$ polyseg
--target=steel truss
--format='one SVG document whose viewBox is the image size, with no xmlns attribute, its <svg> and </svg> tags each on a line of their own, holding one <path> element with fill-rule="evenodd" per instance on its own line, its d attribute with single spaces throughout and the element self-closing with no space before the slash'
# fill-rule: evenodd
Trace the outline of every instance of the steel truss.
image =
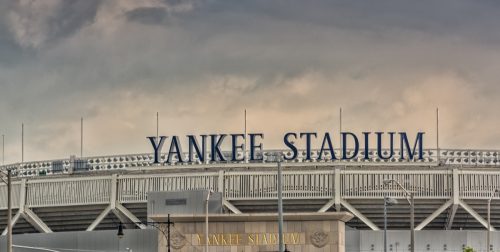
<svg viewBox="0 0 500 252">
<path fill-rule="evenodd" d="M 481 225 L 487 228 L 487 222 L 468 202 L 482 200 L 486 201 L 494 190 L 500 187 L 500 172 L 490 168 L 428 167 L 327 167 L 304 164 L 283 173 L 283 197 L 286 202 L 299 202 L 296 207 L 300 210 L 313 201 L 318 205 L 316 211 L 321 212 L 347 210 L 354 214 L 358 220 L 372 230 L 379 230 L 377 223 L 377 204 L 381 203 L 385 192 L 391 197 L 405 199 L 405 194 L 394 185 L 385 186 L 383 181 L 389 179 L 398 180 L 405 188 L 414 193 L 417 205 L 421 202 L 444 202 L 430 214 L 416 223 L 416 230 L 423 229 L 448 210 L 443 228 L 451 229 L 457 220 L 457 210 L 462 209 Z M 122 223 L 136 223 L 137 228 L 146 228 L 136 216 L 124 206 L 128 204 L 143 204 L 147 202 L 147 193 L 151 191 L 169 191 L 203 189 L 218 191 L 224 195 L 223 203 L 227 210 L 237 214 L 250 211 L 259 211 L 261 207 L 277 200 L 277 176 L 275 171 L 263 170 L 230 171 L 226 168 L 221 168 L 217 171 L 203 171 L 186 173 L 182 170 L 174 172 L 160 172 L 150 171 L 146 174 L 133 174 L 77 177 L 69 176 L 39 178 L 35 179 L 21 178 L 13 183 L 13 207 L 18 210 L 13 219 L 14 226 L 20 218 L 24 219 L 40 232 L 48 233 L 53 231 L 32 209 L 60 207 L 62 212 L 66 206 L 106 206 L 103 210 L 85 230 L 90 231 L 95 230 L 107 215 L 112 212 Z M 0 186 L 0 209 L 6 209 L 6 186 Z M 372 212 L 356 207 L 357 202 L 373 202 Z M 500 199 L 497 194 L 494 199 Z"/>
</svg>

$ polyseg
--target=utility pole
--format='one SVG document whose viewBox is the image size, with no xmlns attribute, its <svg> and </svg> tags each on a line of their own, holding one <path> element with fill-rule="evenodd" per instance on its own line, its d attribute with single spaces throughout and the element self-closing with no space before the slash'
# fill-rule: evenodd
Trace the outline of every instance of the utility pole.
<svg viewBox="0 0 500 252">
<path fill-rule="evenodd" d="M 384 232 L 383 236 L 384 236 L 383 244 L 384 248 L 384 252 L 387 252 L 387 204 L 388 198 L 387 193 L 385 193 L 384 200 Z"/>
<path fill-rule="evenodd" d="M 210 190 L 207 193 L 207 195 L 205 209 L 205 252 L 208 252 L 209 238 L 208 214 L 209 206 L 209 201 L 210 197 L 213 192 L 214 191 Z"/>
<path fill-rule="evenodd" d="M 12 192 L 11 171 L 11 169 L 7 169 L 7 184 L 8 190 L 7 195 L 8 200 L 7 223 L 8 232 L 7 235 L 7 250 L 8 252 L 12 252 L 12 201 L 11 196 Z"/>
<path fill-rule="evenodd" d="M 415 250 L 415 235 L 414 218 L 415 214 L 414 213 L 414 192 L 410 193 L 411 214 L 410 218 L 411 224 L 410 222 L 411 236 L 410 244 L 411 248 L 411 252 L 414 252 Z"/>
<path fill-rule="evenodd" d="M 167 251 L 170 252 L 171 252 L 171 248 L 170 241 L 171 241 L 170 236 L 170 227 L 171 223 L 173 226 L 173 222 L 170 221 L 170 214 L 168 214 L 167 219 L 167 224 L 166 222 L 167 226 Z"/>
<path fill-rule="evenodd" d="M 384 180 L 383 183 L 384 185 L 388 185 L 392 183 L 395 183 L 405 194 L 407 198 L 406 198 L 410 206 L 410 237 L 410 251 L 413 252 L 415 251 L 415 238 L 414 217 L 414 206 L 415 208 L 414 199 L 414 192 L 409 191 L 400 183 L 396 180 L 392 179 L 387 179 L 389 180 Z M 384 202 L 384 207 L 386 208 L 387 201 Z M 386 220 L 386 210 L 384 214 Z"/>
<path fill-rule="evenodd" d="M 490 242 L 491 232 L 491 221 L 490 217 L 491 209 L 491 202 L 495 194 L 495 193 L 500 192 L 500 190 L 499 189 L 495 189 L 491 194 L 487 202 L 487 220 L 488 224 L 487 229 L 487 244 L 486 251 L 489 252 L 491 251 L 490 247 L 491 241 Z"/>
<path fill-rule="evenodd" d="M 283 209 L 282 188 L 282 175 L 281 158 L 281 154 L 277 154 L 278 174 L 278 215 L 279 221 L 278 219 L 279 237 L 279 252 L 284 252 L 283 231 Z"/>
<path fill-rule="evenodd" d="M 491 221 L 490 217 L 491 207 L 491 197 L 488 201 L 487 212 L 487 219 L 488 223 L 487 230 L 487 242 L 486 251 L 489 252 L 491 251 L 490 247 L 491 241 Z"/>
</svg>

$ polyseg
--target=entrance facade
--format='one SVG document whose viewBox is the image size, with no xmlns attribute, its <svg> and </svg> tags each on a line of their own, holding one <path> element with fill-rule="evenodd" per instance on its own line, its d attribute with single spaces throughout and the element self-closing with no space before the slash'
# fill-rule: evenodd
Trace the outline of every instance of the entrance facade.
<svg viewBox="0 0 500 252">
<path fill-rule="evenodd" d="M 278 251 L 279 242 L 278 235 L 278 219 L 276 214 L 219 214 L 221 215 L 209 215 L 208 248 L 210 252 L 228 251 L 233 252 L 264 252 Z M 327 251 L 345 252 L 345 222 L 351 219 L 353 215 L 346 212 L 332 212 L 330 213 L 290 213 L 284 214 L 283 236 L 286 249 L 291 252 Z M 169 217 L 176 225 L 170 229 L 171 247 L 173 251 L 182 252 L 194 252 L 205 251 L 206 242 L 205 215 L 178 215 Z M 159 232 L 159 252 L 167 252 L 166 239 L 163 234 Z M 155 222 L 166 222 L 166 216 L 150 216 Z M 167 230 L 166 225 L 162 230 Z"/>
</svg>

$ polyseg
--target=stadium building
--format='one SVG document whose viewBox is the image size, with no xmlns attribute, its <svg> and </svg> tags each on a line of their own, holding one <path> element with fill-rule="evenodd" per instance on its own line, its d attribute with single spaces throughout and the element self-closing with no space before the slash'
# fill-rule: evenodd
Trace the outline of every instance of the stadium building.
<svg viewBox="0 0 500 252">
<path fill-rule="evenodd" d="M 61 159 L 12 164 L 1 167 L 4 172 L 10 168 L 13 174 L 12 192 L 14 251 L 201 251 L 205 251 L 204 232 L 204 214 L 148 214 L 148 193 L 161 192 L 212 191 L 220 196 L 222 212 L 209 215 L 209 251 L 278 251 L 277 242 L 278 182 L 276 152 L 285 157 L 291 155 L 290 150 L 261 150 L 256 151 L 256 160 L 248 160 L 240 152 L 236 162 L 230 158 L 232 153 L 221 153 L 229 158 L 225 161 L 191 160 L 188 153 L 181 153 L 181 157 L 160 151 L 158 157 L 160 165 L 155 164 L 155 153 Z M 327 150 L 321 159 L 320 150 L 298 150 L 294 159 L 281 161 L 285 243 L 288 251 L 383 251 L 384 207 L 391 198 L 387 211 L 387 251 L 410 251 L 411 203 L 414 207 L 415 251 L 460 251 L 468 245 L 479 251 L 487 251 L 488 201 L 491 200 L 491 250 L 500 252 L 500 234 L 495 231 L 495 227 L 500 227 L 500 195 L 493 192 L 500 187 L 500 151 L 489 150 L 425 149 L 411 160 L 399 158 L 402 150 L 393 149 L 394 158 L 382 159 L 377 155 L 387 155 L 391 150 L 361 149 L 356 157 L 343 160 L 327 160 L 333 154 Z M 0 184 L 0 227 L 3 231 L 0 241 L 0 250 L 5 252 L 6 234 L 7 185 Z M 168 230 L 170 234 L 170 250 L 167 247 Z M 340 157 L 340 150 L 332 152 Z M 187 204 L 177 200 L 175 204 Z"/>
</svg>

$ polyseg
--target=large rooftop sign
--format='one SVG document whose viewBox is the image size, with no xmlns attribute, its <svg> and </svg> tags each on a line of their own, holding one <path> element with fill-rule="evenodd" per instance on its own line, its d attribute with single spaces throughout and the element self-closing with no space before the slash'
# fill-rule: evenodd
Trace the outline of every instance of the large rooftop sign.
<svg viewBox="0 0 500 252">
<path fill-rule="evenodd" d="M 283 159 L 287 161 L 295 160 L 299 155 L 299 151 L 306 151 L 304 161 L 313 160 L 313 150 L 319 150 L 314 158 L 316 160 L 334 161 L 339 160 L 348 160 L 361 158 L 369 160 L 375 157 L 383 160 L 396 159 L 412 161 L 423 159 L 423 140 L 424 132 L 419 132 L 412 138 L 405 132 L 363 132 L 360 136 L 350 132 L 344 132 L 340 133 L 341 142 L 340 147 L 333 145 L 333 139 L 329 133 L 320 134 L 313 132 L 307 132 L 295 133 L 291 132 L 285 134 L 283 138 L 283 145 L 286 150 Z M 154 163 L 160 163 L 162 153 L 167 153 L 165 163 L 178 162 L 206 162 L 231 161 L 236 162 L 247 161 L 260 161 L 264 159 L 262 155 L 264 148 L 264 133 L 252 133 L 250 134 L 224 134 L 188 135 L 183 138 L 172 136 L 146 137 L 150 140 L 154 153 Z M 230 146 L 230 152 L 223 151 L 222 146 Z M 183 147 L 188 147 L 188 155 L 183 155 Z M 317 146 L 313 146 L 313 140 L 322 143 Z M 297 142 L 306 148 L 303 150 L 299 149 Z M 371 151 L 371 145 L 376 146 L 376 151 Z"/>
</svg>

